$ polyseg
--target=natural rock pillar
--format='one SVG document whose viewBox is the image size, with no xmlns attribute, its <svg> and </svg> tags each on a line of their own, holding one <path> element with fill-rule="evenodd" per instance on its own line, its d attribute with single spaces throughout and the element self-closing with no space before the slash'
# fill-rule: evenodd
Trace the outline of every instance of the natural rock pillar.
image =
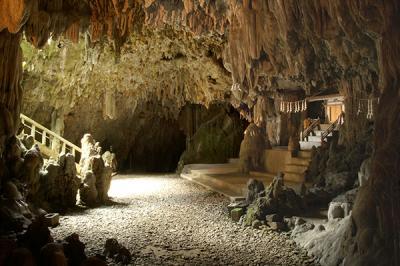
<svg viewBox="0 0 400 266">
<path fill-rule="evenodd" d="M 400 138 L 400 65 L 398 61 L 400 57 L 400 30 L 398 26 L 400 22 L 400 7 L 396 1 L 386 1 L 385 32 L 382 38 L 382 53 L 381 58 L 383 86 L 383 90 L 375 120 L 375 138 L 374 142 L 375 152 L 372 158 L 371 175 L 366 185 L 361 187 L 353 211 L 353 216 L 356 232 L 356 252 L 347 258 L 348 265 L 379 265 L 400 265 Z"/>
<path fill-rule="evenodd" d="M 252 122 L 247 128 L 244 133 L 244 138 L 241 144 L 240 149 L 239 157 L 240 163 L 240 172 L 247 173 L 251 170 L 260 170 L 263 166 L 263 162 L 265 147 L 265 135 L 264 131 L 258 127 Z"/>
</svg>

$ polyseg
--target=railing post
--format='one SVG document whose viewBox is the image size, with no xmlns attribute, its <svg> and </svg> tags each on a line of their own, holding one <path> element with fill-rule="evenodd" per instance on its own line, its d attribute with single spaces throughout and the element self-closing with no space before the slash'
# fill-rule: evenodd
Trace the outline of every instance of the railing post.
<svg viewBox="0 0 400 266">
<path fill-rule="evenodd" d="M 74 157 L 75 157 L 75 152 L 76 154 L 75 148 L 72 147 L 72 148 L 71 152 Z"/>
<path fill-rule="evenodd" d="M 61 154 L 65 154 L 66 148 L 66 144 L 64 141 L 62 144 Z"/>
<path fill-rule="evenodd" d="M 42 133 L 42 139 L 41 143 L 45 146 L 47 146 L 46 143 L 46 131 L 43 130 Z"/>
<path fill-rule="evenodd" d="M 31 132 L 31 136 L 35 139 L 36 126 L 33 124 L 32 123 Z"/>
<path fill-rule="evenodd" d="M 23 125 L 21 133 L 22 133 L 23 136 L 25 133 L 25 121 L 21 116 L 21 124 Z"/>
</svg>

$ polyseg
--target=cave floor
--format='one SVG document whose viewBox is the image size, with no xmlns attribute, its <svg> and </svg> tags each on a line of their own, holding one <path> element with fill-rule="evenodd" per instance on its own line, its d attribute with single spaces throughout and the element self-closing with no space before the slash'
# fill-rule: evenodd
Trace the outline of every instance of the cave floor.
<svg viewBox="0 0 400 266">
<path fill-rule="evenodd" d="M 85 243 L 87 255 L 101 254 L 106 239 L 115 238 L 133 254 L 132 265 L 313 265 L 313 260 L 286 235 L 266 230 L 258 230 L 250 228 L 245 228 L 231 221 L 227 212 L 228 199 L 172 174 L 163 175 L 121 175 L 114 177 L 109 193 L 113 202 L 106 206 L 71 212 L 61 217 L 59 226 L 51 230 L 55 239 L 61 239 L 74 232 L 79 234 L 81 241 Z M 109 263 L 113 265 L 110 259 Z"/>
</svg>

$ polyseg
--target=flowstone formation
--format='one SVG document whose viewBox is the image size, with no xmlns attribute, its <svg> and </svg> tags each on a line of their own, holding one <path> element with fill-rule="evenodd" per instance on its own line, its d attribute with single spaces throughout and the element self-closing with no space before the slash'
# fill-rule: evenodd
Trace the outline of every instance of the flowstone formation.
<svg viewBox="0 0 400 266">
<path fill-rule="evenodd" d="M 265 137 L 265 133 L 256 124 L 252 123 L 247 127 L 244 133 L 244 138 L 241 144 L 239 157 L 240 161 L 240 169 L 242 173 L 247 173 L 251 170 L 258 170 L 262 168 L 263 162 L 263 155 L 265 148 L 267 148 Z"/>
<path fill-rule="evenodd" d="M 96 142 L 90 134 L 85 134 L 81 141 L 82 149 L 81 159 L 79 164 L 81 169 L 82 186 L 79 189 L 79 197 L 80 203 L 91 206 L 100 203 L 105 203 L 108 199 L 108 191 L 110 187 L 113 170 L 112 165 L 116 163 L 108 161 L 104 161 L 101 155 L 102 151 L 98 142 Z M 115 160 L 115 156 L 113 156 Z"/>
<path fill-rule="evenodd" d="M 46 210 L 64 211 L 69 208 L 73 208 L 76 204 L 76 196 L 81 183 L 76 170 L 75 157 L 68 153 L 66 154 L 61 154 L 57 161 L 52 160 L 48 160 L 45 164 L 40 174 L 40 180 L 39 195 L 36 196 L 43 201 L 42 205 Z"/>
</svg>

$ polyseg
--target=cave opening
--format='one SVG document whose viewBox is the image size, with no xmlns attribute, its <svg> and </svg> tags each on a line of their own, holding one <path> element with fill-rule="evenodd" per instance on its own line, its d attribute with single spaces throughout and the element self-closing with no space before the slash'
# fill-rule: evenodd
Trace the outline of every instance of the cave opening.
<svg viewBox="0 0 400 266">
<path fill-rule="evenodd" d="M 120 170 L 134 172 L 175 172 L 181 155 L 184 151 L 186 146 L 186 137 L 182 130 L 179 127 L 178 121 L 174 120 L 167 120 L 163 118 L 156 118 L 148 120 L 144 120 L 141 128 L 140 128 L 133 144 L 130 148 L 126 158 L 121 158 L 122 162 Z"/>
<path fill-rule="evenodd" d="M 187 104 L 181 108 L 177 117 L 164 117 L 147 109 L 135 115 L 131 124 L 132 131 L 127 130 L 125 135 L 121 135 L 122 139 L 105 139 L 102 143 L 102 147 L 116 147 L 115 151 L 121 155 L 119 166 L 119 171 L 128 172 L 147 172 L 164 173 L 180 171 L 183 165 L 197 163 L 225 163 L 231 158 L 238 158 L 240 146 L 244 130 L 249 123 L 242 119 L 237 110 L 227 103 L 215 103 L 207 108 L 198 104 Z M 128 135 L 129 141 L 125 139 Z"/>
</svg>

